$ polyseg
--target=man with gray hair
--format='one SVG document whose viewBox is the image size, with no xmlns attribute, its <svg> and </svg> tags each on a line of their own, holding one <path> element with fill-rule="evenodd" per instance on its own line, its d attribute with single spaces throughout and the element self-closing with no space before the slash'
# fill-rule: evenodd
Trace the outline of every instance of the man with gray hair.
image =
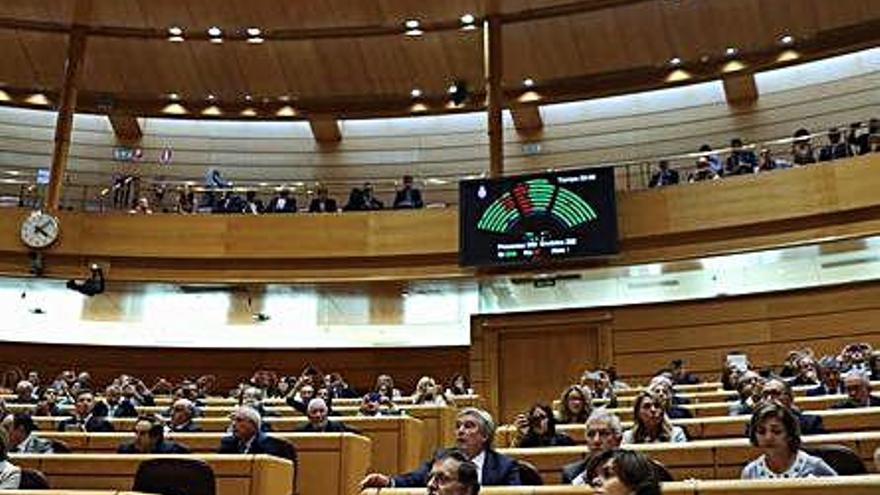
<svg viewBox="0 0 880 495">
<path fill-rule="evenodd" d="M 184 398 L 180 398 L 173 403 L 170 409 L 170 418 L 167 424 L 168 432 L 183 433 L 201 432 L 203 430 L 193 422 L 193 417 L 195 413 L 195 405 L 188 399 Z"/>
<path fill-rule="evenodd" d="M 340 433 L 344 432 L 359 433 L 358 430 L 351 428 L 340 422 L 328 420 L 328 408 L 326 402 L 323 398 L 313 398 L 309 403 L 307 407 L 307 412 L 308 422 L 294 430 L 298 432 L 319 433 Z"/>
<path fill-rule="evenodd" d="M 224 454 L 267 454 L 291 460 L 296 462 L 296 451 L 292 444 L 282 440 L 268 436 L 261 429 L 262 420 L 258 412 L 249 406 L 239 406 L 232 415 L 231 434 L 222 438 L 219 446 L 218 453 Z"/>
<path fill-rule="evenodd" d="M 491 447 L 495 431 L 495 424 L 490 414 L 482 409 L 470 407 L 458 411 L 456 422 L 456 448 L 471 462 L 477 467 L 478 483 L 483 486 L 506 485 L 521 485 L 519 471 L 515 460 L 499 453 Z M 361 483 L 362 488 L 400 487 L 426 487 L 435 460 L 442 456 L 446 451 L 439 451 L 434 457 L 415 471 L 401 475 L 393 476 L 377 473 L 369 474 Z"/>
<path fill-rule="evenodd" d="M 599 408 L 593 411 L 585 423 L 585 437 L 589 451 L 585 459 L 564 466 L 562 472 L 562 484 L 584 485 L 591 481 L 585 479 L 586 466 L 591 456 L 607 450 L 619 447 L 621 443 L 623 429 L 619 418 L 614 414 L 603 408 Z"/>
<path fill-rule="evenodd" d="M 833 405 L 832 409 L 841 409 L 871 407 L 880 407 L 880 397 L 871 395 L 871 387 L 870 380 L 867 374 L 858 370 L 852 370 L 844 376 L 844 385 L 848 398 Z"/>
</svg>

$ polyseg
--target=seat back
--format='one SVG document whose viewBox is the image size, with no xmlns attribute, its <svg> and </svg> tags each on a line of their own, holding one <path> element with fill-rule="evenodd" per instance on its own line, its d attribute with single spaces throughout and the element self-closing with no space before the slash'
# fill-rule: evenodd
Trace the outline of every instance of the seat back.
<svg viewBox="0 0 880 495">
<path fill-rule="evenodd" d="M 216 489 L 215 477 L 212 468 L 206 462 L 196 459 L 166 458 L 157 458 L 143 461 L 139 466 L 134 479 L 133 491 L 166 495 L 215 495 Z"/>
<path fill-rule="evenodd" d="M 50 485 L 46 476 L 39 470 L 27 468 L 21 468 L 21 475 L 19 489 L 24 490 L 43 490 L 50 489 Z"/>
<path fill-rule="evenodd" d="M 516 460 L 517 466 L 519 473 L 521 484 L 525 486 L 539 486 L 544 484 L 540 473 L 533 463 L 521 460 Z"/>
<path fill-rule="evenodd" d="M 841 476 L 868 474 L 868 472 L 864 464 L 859 455 L 846 446 L 840 445 L 817 445 L 802 449 L 813 456 L 821 458 Z"/>
</svg>

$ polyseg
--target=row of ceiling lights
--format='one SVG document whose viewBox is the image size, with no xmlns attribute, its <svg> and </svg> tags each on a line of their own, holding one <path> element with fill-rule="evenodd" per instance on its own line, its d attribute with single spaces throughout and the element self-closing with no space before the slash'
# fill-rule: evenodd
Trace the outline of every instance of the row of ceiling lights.
<svg viewBox="0 0 880 495">
<path fill-rule="evenodd" d="M 411 36 L 421 36 L 424 32 L 421 23 L 418 19 L 408 19 L 403 22 L 404 29 L 404 34 Z M 265 40 L 262 29 L 255 27 L 249 27 L 244 30 L 247 43 L 256 44 L 262 44 Z M 181 42 L 185 41 L 185 32 L 184 28 L 175 25 L 167 29 L 168 40 L 172 42 Z M 477 18 L 472 14 L 465 14 L 460 17 L 461 29 L 465 31 L 473 30 L 477 29 Z M 207 29 L 208 38 L 210 42 L 217 44 L 223 43 L 223 29 L 217 26 L 212 26 Z"/>
<path fill-rule="evenodd" d="M 790 46 L 794 44 L 795 39 L 792 35 L 786 34 L 778 39 L 779 44 L 783 46 Z M 724 54 L 727 57 L 734 57 L 739 53 L 739 49 L 734 46 L 730 46 L 725 49 Z M 669 65 L 675 67 L 679 66 L 683 64 L 682 58 L 675 56 L 668 61 Z M 701 59 L 702 62 L 709 62 L 709 56 L 703 56 Z"/>
</svg>

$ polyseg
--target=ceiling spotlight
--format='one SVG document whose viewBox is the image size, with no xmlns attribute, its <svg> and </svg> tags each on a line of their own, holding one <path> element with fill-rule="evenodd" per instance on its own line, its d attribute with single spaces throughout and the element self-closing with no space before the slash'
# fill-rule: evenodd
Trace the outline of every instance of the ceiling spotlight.
<svg viewBox="0 0 880 495">
<path fill-rule="evenodd" d="M 738 50 L 736 47 L 727 47 L 725 51 L 725 55 L 729 56 L 733 56 L 737 54 Z"/>
<path fill-rule="evenodd" d="M 244 99 L 247 101 L 252 101 L 253 99 L 253 97 L 249 94 L 245 94 Z"/>
<path fill-rule="evenodd" d="M 462 30 L 475 30 L 477 26 L 475 25 L 476 20 L 473 14 L 468 13 L 461 16 L 460 20 L 462 24 Z"/>
<path fill-rule="evenodd" d="M 169 34 L 168 40 L 172 42 L 180 42 L 184 41 L 183 34 L 183 29 L 177 26 L 173 26 L 168 28 L 168 36 Z"/>
<path fill-rule="evenodd" d="M 262 32 L 260 28 L 255 27 L 251 27 L 246 29 L 246 32 L 248 36 L 253 37 L 260 37 L 260 36 Z"/>
<path fill-rule="evenodd" d="M 217 97 L 213 94 L 208 94 L 207 96 L 207 100 L 210 101 L 214 101 L 216 98 Z"/>
<path fill-rule="evenodd" d="M 678 66 L 682 64 L 682 59 L 679 57 L 674 57 L 669 60 L 669 65 L 674 66 Z"/>
<path fill-rule="evenodd" d="M 423 95 L 423 91 L 422 90 L 418 88 L 415 88 L 411 90 L 411 94 L 410 92 L 412 98 L 418 98 L 422 96 Z"/>
<path fill-rule="evenodd" d="M 523 85 L 530 88 L 534 86 L 535 85 L 535 81 L 531 78 L 527 78 L 523 80 Z"/>
<path fill-rule="evenodd" d="M 212 37 L 219 37 L 222 35 L 222 31 L 220 28 L 216 26 L 211 26 L 207 31 L 208 35 Z"/>
<path fill-rule="evenodd" d="M 168 99 L 171 101 L 179 101 L 180 99 L 180 95 L 177 93 L 169 93 L 168 95 Z"/>
<path fill-rule="evenodd" d="M 278 99 L 283 102 L 287 102 L 291 100 L 291 97 L 288 95 L 280 95 Z"/>
<path fill-rule="evenodd" d="M 780 43 L 784 45 L 791 45 L 794 41 L 794 37 L 791 35 L 785 35 L 780 38 Z"/>
<path fill-rule="evenodd" d="M 420 21 L 415 19 L 410 19 L 403 22 L 406 29 L 405 34 L 409 36 L 418 36 L 424 33 L 420 28 Z"/>
</svg>

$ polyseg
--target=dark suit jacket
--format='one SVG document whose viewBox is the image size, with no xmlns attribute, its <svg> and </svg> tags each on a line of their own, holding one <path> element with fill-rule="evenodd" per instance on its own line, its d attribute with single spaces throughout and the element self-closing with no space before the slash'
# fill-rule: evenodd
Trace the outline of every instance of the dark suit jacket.
<svg viewBox="0 0 880 495">
<path fill-rule="evenodd" d="M 795 413 L 798 418 L 801 432 L 801 435 L 806 435 L 823 434 L 828 433 L 825 429 L 821 416 L 801 413 Z"/>
<path fill-rule="evenodd" d="M 515 460 L 488 448 L 482 471 L 482 479 L 481 486 L 501 486 L 506 485 L 517 486 L 521 484 L 518 468 Z M 434 460 L 442 451 L 438 451 L 436 455 L 415 471 L 393 477 L 394 487 L 425 487 L 427 483 L 427 477 L 431 469 Z"/>
<path fill-rule="evenodd" d="M 270 200 L 267 206 L 265 211 L 268 213 L 295 213 L 297 210 L 295 197 L 291 196 L 286 198 L 286 202 L 283 208 L 278 209 L 278 204 L 280 197 L 275 197 Z"/>
<path fill-rule="evenodd" d="M 856 403 L 851 399 L 847 398 L 832 405 L 831 409 L 844 409 L 866 407 L 880 407 L 880 397 L 875 396 L 871 395 L 867 406 L 862 406 Z"/>
<path fill-rule="evenodd" d="M 420 190 L 411 187 L 410 192 L 410 198 L 411 204 L 404 204 L 406 197 L 406 190 L 400 190 L 396 192 L 395 198 L 393 204 L 393 208 L 421 208 L 424 206 Z"/>
<path fill-rule="evenodd" d="M 162 441 L 155 445 L 154 449 L 149 453 L 158 454 L 189 454 L 190 450 L 182 445 L 172 441 Z M 120 445 L 117 450 L 117 453 L 124 454 L 135 454 L 139 453 L 135 447 L 134 442 L 128 442 Z"/>
<path fill-rule="evenodd" d="M 335 212 L 338 210 L 336 201 L 332 198 L 328 198 L 324 203 L 324 208 L 325 209 L 321 210 L 321 202 L 318 198 L 314 198 L 311 202 L 309 208 L 309 212 L 313 213 L 326 212 Z"/>
<path fill-rule="evenodd" d="M 582 460 L 567 464 L 562 469 L 562 484 L 567 485 L 571 484 L 575 478 L 585 470 L 590 457 L 588 456 Z"/>
<path fill-rule="evenodd" d="M 85 432 L 111 432 L 115 431 L 113 425 L 103 417 L 91 416 L 85 424 Z M 79 419 L 72 417 L 60 421 L 57 428 L 58 431 L 83 431 L 82 423 Z"/>
<path fill-rule="evenodd" d="M 296 428 L 293 430 L 297 432 L 320 433 L 342 433 L 346 432 L 353 433 L 360 433 L 360 431 L 354 428 L 348 426 L 341 422 L 335 421 L 327 421 L 323 429 L 319 429 L 310 423 L 307 423 Z"/>
<path fill-rule="evenodd" d="M 666 185 L 674 185 L 680 183 L 680 175 L 676 170 L 668 169 L 665 172 L 661 170 L 655 173 L 650 180 L 649 185 L 650 188 Z"/>
<path fill-rule="evenodd" d="M 839 386 L 837 390 L 829 390 L 823 383 L 817 386 L 806 391 L 806 396 L 820 396 L 827 395 L 842 394 L 846 392 Z"/>
<path fill-rule="evenodd" d="M 271 437 L 261 432 L 259 432 L 251 444 L 249 450 L 245 451 L 245 447 L 234 435 L 229 435 L 222 438 L 218 451 L 218 453 L 233 454 L 267 454 L 291 460 L 296 462 L 297 456 L 295 448 L 293 445 L 285 441 Z"/>
</svg>

